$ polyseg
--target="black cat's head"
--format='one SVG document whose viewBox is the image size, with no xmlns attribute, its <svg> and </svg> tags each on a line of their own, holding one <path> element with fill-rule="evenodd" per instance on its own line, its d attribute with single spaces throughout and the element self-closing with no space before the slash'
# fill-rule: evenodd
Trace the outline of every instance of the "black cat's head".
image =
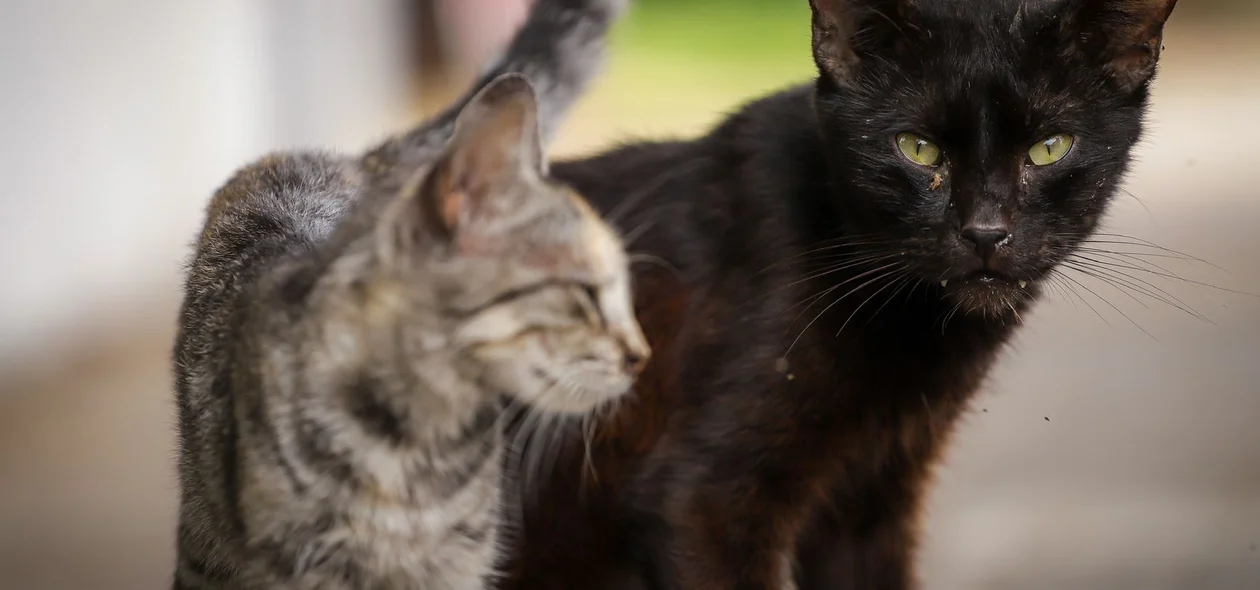
<svg viewBox="0 0 1260 590">
<path fill-rule="evenodd" d="M 899 251 L 910 273 L 937 286 L 966 312 L 993 313 L 1016 308 L 1035 297 L 1039 283 L 1092 231 L 1120 182 L 1140 135 L 1151 81 L 1161 49 L 1163 27 L 1177 0 L 812 0 L 814 56 L 820 72 L 815 101 L 831 170 L 843 188 L 836 196 L 846 236 L 868 236 Z"/>
</svg>

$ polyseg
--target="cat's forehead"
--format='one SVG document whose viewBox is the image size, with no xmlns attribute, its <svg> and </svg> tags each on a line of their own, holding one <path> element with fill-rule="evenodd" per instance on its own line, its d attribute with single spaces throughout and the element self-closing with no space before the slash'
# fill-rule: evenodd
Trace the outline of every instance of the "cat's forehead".
<svg viewBox="0 0 1260 590">
<path fill-rule="evenodd" d="M 1045 54 L 1055 49 L 1061 41 L 1062 3 L 1048 0 L 1040 2 L 1025 0 L 948 0 L 915 3 L 915 16 L 911 21 L 897 25 L 906 38 L 911 39 L 920 59 L 934 66 L 949 64 L 948 72 L 959 71 L 977 73 L 995 69 L 1009 71 L 1013 68 L 1026 67 L 1026 58 L 1035 56 L 1034 64 L 1054 65 L 1055 56 Z"/>
<path fill-rule="evenodd" d="M 914 48 L 913 66 L 902 72 L 906 106 L 919 109 L 918 115 L 946 122 L 958 123 L 967 118 L 1003 119 L 1002 124 L 1035 126 L 1039 119 L 1051 119 L 1079 110 L 1088 97 L 1090 85 L 1076 83 L 1091 77 L 1061 58 L 1057 27 L 1045 7 L 1055 3 L 1013 3 L 985 0 L 980 5 L 1002 7 L 998 14 L 970 14 L 971 9 L 942 12 L 938 19 L 926 21 L 931 31 L 918 38 L 923 42 Z"/>
<path fill-rule="evenodd" d="M 1028 19 L 1034 19 L 1049 15 L 1056 15 L 1063 10 L 1067 0 L 934 0 L 929 2 L 914 2 L 913 8 L 916 15 L 929 22 L 935 21 L 939 24 L 952 24 L 964 26 L 977 25 L 989 25 L 994 23 L 1020 26 Z"/>
<path fill-rule="evenodd" d="M 519 226 L 501 243 L 508 258 L 552 279 L 605 285 L 618 280 L 626 271 L 626 257 L 620 237 L 580 195 L 563 187 L 552 187 L 556 190 L 545 205 L 540 204 L 530 221 Z"/>
</svg>

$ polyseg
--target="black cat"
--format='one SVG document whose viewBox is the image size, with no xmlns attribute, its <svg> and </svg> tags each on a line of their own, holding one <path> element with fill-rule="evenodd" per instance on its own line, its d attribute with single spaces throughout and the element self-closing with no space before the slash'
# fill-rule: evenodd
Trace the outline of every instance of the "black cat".
<svg viewBox="0 0 1260 590">
<path fill-rule="evenodd" d="M 576 432 L 543 490 L 533 490 L 502 588 L 769 588 L 901 590 L 912 587 L 917 517 L 931 471 L 959 416 L 1051 272 L 1075 255 L 1116 193 L 1140 134 L 1167 18 L 1176 0 L 813 0 L 813 54 L 821 74 L 816 83 L 755 102 L 696 141 L 632 145 L 589 160 L 555 165 L 554 175 L 572 184 L 617 223 L 642 235 L 630 246 L 648 255 L 636 276 L 638 313 L 655 353 L 632 401 L 604 420 L 584 449 Z"/>
</svg>

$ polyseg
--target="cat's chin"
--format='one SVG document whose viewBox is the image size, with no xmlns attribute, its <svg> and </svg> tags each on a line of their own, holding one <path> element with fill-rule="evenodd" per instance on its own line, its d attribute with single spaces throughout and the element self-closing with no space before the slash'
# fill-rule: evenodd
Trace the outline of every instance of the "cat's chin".
<svg viewBox="0 0 1260 590">
<path fill-rule="evenodd" d="M 560 415 L 579 416 L 587 414 L 609 404 L 628 393 L 634 385 L 634 377 L 612 371 L 571 371 L 570 378 L 562 379 L 541 368 L 533 368 L 518 374 L 500 390 L 508 396 L 544 412 Z"/>
<path fill-rule="evenodd" d="M 1037 295 L 1039 286 L 1034 282 L 1000 275 L 985 273 L 975 273 L 964 277 L 940 282 L 945 298 L 953 304 L 960 313 L 989 317 L 1018 319 L 1019 315 Z"/>
</svg>

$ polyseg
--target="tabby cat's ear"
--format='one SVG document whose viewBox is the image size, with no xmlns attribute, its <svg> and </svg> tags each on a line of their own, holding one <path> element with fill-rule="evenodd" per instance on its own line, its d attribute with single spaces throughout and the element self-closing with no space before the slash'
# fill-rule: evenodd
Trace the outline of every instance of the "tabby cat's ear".
<svg viewBox="0 0 1260 590">
<path fill-rule="evenodd" d="M 842 85 L 852 82 L 857 75 L 859 65 L 864 55 L 901 51 L 905 49 L 907 32 L 918 30 L 908 20 L 913 12 L 913 0 L 809 0 L 812 11 L 812 42 L 814 58 L 820 74 Z"/>
<path fill-rule="evenodd" d="M 1177 0 L 1070 0 L 1068 16 L 1062 20 L 1069 53 L 1084 59 L 1092 65 L 1100 67 L 1126 91 L 1132 91 L 1147 83 L 1154 75 L 1162 47 L 1164 25 L 1175 7 Z"/>
<path fill-rule="evenodd" d="M 479 218 L 507 215 L 523 185 L 537 179 L 544 165 L 538 125 L 537 102 L 534 89 L 524 76 L 508 73 L 492 81 L 470 101 L 458 117 L 455 130 L 444 154 L 418 190 L 417 200 L 430 227 L 446 237 L 452 237 Z"/>
</svg>

